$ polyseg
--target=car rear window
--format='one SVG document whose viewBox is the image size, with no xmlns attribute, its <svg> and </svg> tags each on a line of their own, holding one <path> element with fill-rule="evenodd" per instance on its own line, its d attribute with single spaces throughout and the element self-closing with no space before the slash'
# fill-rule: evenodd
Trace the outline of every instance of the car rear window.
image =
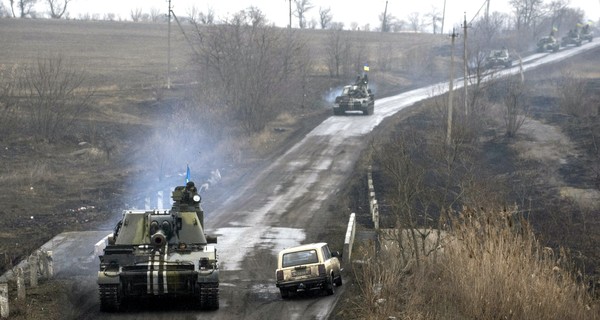
<svg viewBox="0 0 600 320">
<path fill-rule="evenodd" d="M 294 252 L 283 254 L 282 265 L 283 268 L 306 264 L 319 263 L 318 258 L 316 250 L 312 249 L 309 250 Z"/>
</svg>

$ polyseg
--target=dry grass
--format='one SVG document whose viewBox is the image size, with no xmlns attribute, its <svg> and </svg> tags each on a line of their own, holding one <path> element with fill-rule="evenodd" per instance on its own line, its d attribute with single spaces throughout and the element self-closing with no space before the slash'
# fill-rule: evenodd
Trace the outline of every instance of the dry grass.
<svg viewBox="0 0 600 320">
<path fill-rule="evenodd" d="M 364 246 L 358 249 L 358 263 L 354 264 L 354 275 L 357 281 L 353 288 L 357 293 L 336 316 L 347 319 L 541 319 L 600 319 L 600 306 L 591 297 L 579 274 L 573 270 L 568 253 L 562 249 L 556 253 L 552 249 L 541 247 L 526 222 L 516 212 L 498 211 L 489 212 L 466 209 L 448 222 L 453 227 L 445 241 L 443 253 L 424 258 L 420 268 L 408 268 L 398 255 L 388 254 L 382 249 L 377 255 L 372 246 Z"/>
<path fill-rule="evenodd" d="M 568 254 L 563 250 L 557 254 L 549 248 L 541 247 L 527 224 L 514 212 L 500 211 L 486 212 L 467 209 L 452 220 L 454 241 L 445 246 L 445 250 L 438 263 L 426 262 L 423 270 L 412 275 L 408 282 L 409 288 L 405 314 L 409 318 L 478 319 L 600 319 L 600 314 L 597 302 L 593 302 L 581 280 L 576 280 L 573 275 Z"/>
</svg>

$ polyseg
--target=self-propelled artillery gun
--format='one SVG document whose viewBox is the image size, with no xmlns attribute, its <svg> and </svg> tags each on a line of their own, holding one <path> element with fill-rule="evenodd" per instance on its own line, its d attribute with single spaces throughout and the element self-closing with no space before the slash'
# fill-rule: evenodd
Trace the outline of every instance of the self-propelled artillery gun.
<svg viewBox="0 0 600 320">
<path fill-rule="evenodd" d="M 171 297 L 191 298 L 195 306 L 201 309 L 217 309 L 219 305 L 219 270 L 217 261 L 216 238 L 205 234 L 204 229 L 204 213 L 200 205 L 201 198 L 192 182 L 184 186 L 176 187 L 172 193 L 173 204 L 171 210 L 125 210 L 113 233 L 108 237 L 106 246 L 100 258 L 100 265 L 97 282 L 99 287 L 100 307 L 102 311 L 118 311 L 128 298 Z"/>
</svg>

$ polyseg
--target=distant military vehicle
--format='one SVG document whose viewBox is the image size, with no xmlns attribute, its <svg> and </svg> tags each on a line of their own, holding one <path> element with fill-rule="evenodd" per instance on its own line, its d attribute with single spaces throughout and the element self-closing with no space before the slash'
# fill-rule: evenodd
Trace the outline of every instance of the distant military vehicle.
<svg viewBox="0 0 600 320">
<path fill-rule="evenodd" d="M 561 46 L 565 47 L 569 45 L 581 46 L 582 42 L 582 40 L 577 30 L 572 29 L 574 30 L 570 30 L 568 34 L 562 37 L 561 42 Z"/>
<path fill-rule="evenodd" d="M 544 52 L 549 51 L 556 52 L 559 50 L 560 46 L 559 42 L 552 36 L 546 36 L 541 38 L 540 38 L 538 42 L 537 43 L 537 51 L 540 52 Z"/>
<path fill-rule="evenodd" d="M 502 67 L 508 68 L 512 66 L 513 60 L 507 49 L 500 50 L 492 50 L 486 59 L 485 67 L 488 69 Z"/>
<path fill-rule="evenodd" d="M 587 24 L 582 27 L 580 34 L 580 37 L 583 42 L 584 41 L 592 42 L 594 34 L 592 30 L 591 29 L 589 24 Z"/>
<path fill-rule="evenodd" d="M 217 309 L 219 305 L 219 272 L 216 249 L 211 243 L 216 243 L 216 237 L 207 236 L 204 231 L 204 213 L 200 205 L 201 198 L 192 182 L 185 186 L 176 187 L 172 193 L 173 204 L 171 210 L 125 210 L 114 231 L 108 238 L 108 242 L 100 259 L 98 278 L 101 311 L 119 311 L 125 298 L 145 298 L 155 296 L 164 296 L 191 297 L 198 309 Z"/>
<path fill-rule="evenodd" d="M 342 115 L 346 113 L 346 111 L 361 111 L 365 115 L 371 115 L 374 111 L 374 102 L 375 100 L 374 95 L 368 87 L 368 78 L 366 74 L 362 77 L 359 76 L 353 85 L 344 86 L 341 95 L 335 98 L 335 102 L 333 108 L 334 115 Z"/>
</svg>

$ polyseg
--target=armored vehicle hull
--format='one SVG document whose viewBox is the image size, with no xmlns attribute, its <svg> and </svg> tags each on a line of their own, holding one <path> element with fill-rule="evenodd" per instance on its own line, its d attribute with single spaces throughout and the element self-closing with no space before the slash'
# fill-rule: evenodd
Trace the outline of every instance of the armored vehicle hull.
<svg viewBox="0 0 600 320">
<path fill-rule="evenodd" d="M 561 38 L 561 46 L 564 47 L 571 45 L 580 46 L 581 46 L 582 42 L 582 39 L 578 36 L 580 35 L 568 35 Z"/>
<path fill-rule="evenodd" d="M 368 80 L 366 75 L 361 78 L 359 77 L 354 85 L 348 85 L 344 87 L 341 96 L 336 97 L 333 109 L 334 115 L 342 115 L 349 111 L 360 111 L 365 115 L 370 115 L 374 113 L 374 103 L 375 99 L 374 95 L 368 87 Z"/>
<path fill-rule="evenodd" d="M 499 67 L 509 68 L 513 65 L 513 60 L 507 50 L 493 50 L 489 55 L 486 60 L 486 64 L 485 65 L 486 69 L 498 68 Z"/>
<path fill-rule="evenodd" d="M 545 52 L 550 51 L 555 52 L 559 51 L 560 47 L 560 45 L 557 40 L 553 37 L 552 36 L 548 36 L 540 39 L 537 44 L 537 51 L 540 52 Z"/>
<path fill-rule="evenodd" d="M 152 211 L 128 210 L 123 212 L 123 217 L 118 223 L 113 234 L 108 237 L 108 242 L 100 259 L 98 278 L 101 311 L 116 311 L 120 310 L 126 298 L 138 298 L 167 296 L 192 298 L 199 309 L 217 309 L 219 305 L 219 272 L 216 249 L 211 243 L 216 243 L 216 238 L 204 235 L 203 226 L 203 212 L 199 204 L 199 195 L 190 193 L 183 187 L 177 187 L 173 193 L 173 206 L 171 210 L 156 210 Z"/>
</svg>

